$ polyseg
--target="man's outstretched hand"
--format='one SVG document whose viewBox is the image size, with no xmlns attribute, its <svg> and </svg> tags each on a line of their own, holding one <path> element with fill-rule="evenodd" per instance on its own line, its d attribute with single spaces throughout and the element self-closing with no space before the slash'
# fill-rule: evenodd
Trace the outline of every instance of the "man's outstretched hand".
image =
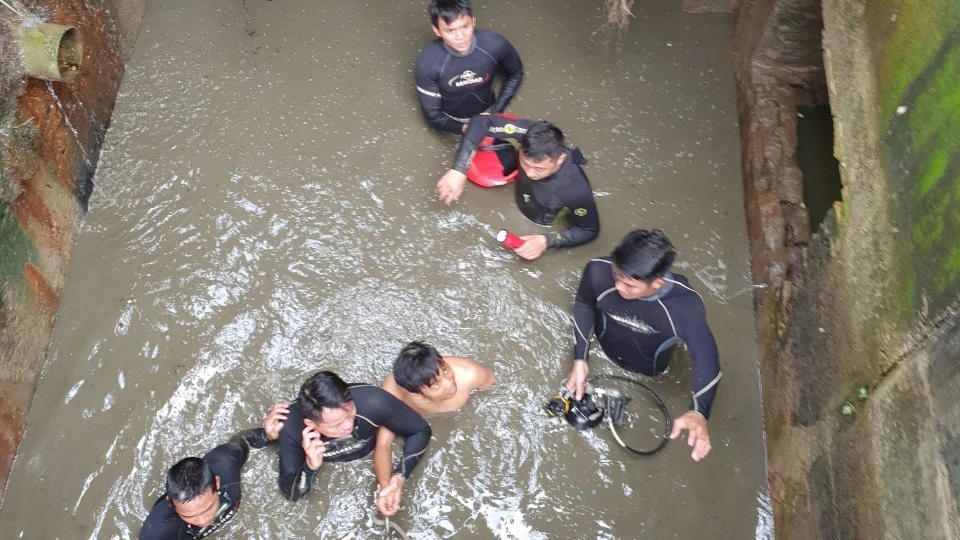
<svg viewBox="0 0 960 540">
<path fill-rule="evenodd" d="M 437 184 L 437 190 L 439 199 L 448 205 L 459 198 L 463 191 L 467 179 L 466 175 L 454 169 L 450 169 L 440 178 Z"/>
<path fill-rule="evenodd" d="M 670 439 L 677 439 L 683 430 L 688 430 L 688 443 L 693 449 L 691 456 L 694 461 L 699 461 L 705 458 L 709 454 L 711 447 L 707 425 L 707 420 L 701 415 L 693 411 L 689 411 L 673 421 L 673 428 L 670 435 Z"/>
</svg>

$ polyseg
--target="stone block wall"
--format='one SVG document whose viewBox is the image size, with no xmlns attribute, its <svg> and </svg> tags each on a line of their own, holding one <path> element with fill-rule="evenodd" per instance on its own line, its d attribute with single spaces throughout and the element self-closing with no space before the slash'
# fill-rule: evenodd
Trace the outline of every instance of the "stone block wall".
<svg viewBox="0 0 960 540">
<path fill-rule="evenodd" d="M 92 178 L 124 69 L 124 60 L 133 43 L 143 6 L 143 0 L 44 0 L 9 3 L 26 18 L 76 27 L 83 42 L 84 56 L 79 72 L 72 82 L 48 82 L 30 78 L 23 71 L 20 50 L 20 26 L 25 22 L 8 8 L 0 6 L 0 50 L 3 54 L 0 81 L 0 486 L 4 486 L 25 426 L 26 419 L 43 364 L 79 224 L 93 187 Z"/>
</svg>

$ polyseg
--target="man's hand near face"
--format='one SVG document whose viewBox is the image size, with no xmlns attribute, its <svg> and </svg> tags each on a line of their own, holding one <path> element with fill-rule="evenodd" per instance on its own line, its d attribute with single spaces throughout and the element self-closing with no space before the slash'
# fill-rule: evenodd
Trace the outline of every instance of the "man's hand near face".
<svg viewBox="0 0 960 540">
<path fill-rule="evenodd" d="M 306 462 L 307 467 L 311 470 L 316 471 L 322 466 L 325 447 L 321 439 L 320 433 L 310 426 L 306 426 L 302 432 L 302 447 L 305 454 Z"/>
</svg>

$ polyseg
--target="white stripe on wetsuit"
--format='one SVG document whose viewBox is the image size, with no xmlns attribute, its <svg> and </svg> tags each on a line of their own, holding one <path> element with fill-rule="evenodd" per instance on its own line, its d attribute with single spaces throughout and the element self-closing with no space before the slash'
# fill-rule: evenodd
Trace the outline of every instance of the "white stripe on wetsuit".
<svg viewBox="0 0 960 540">
<path fill-rule="evenodd" d="M 401 461 L 401 473 L 405 478 L 407 475 L 406 464 L 406 460 L 418 457 L 425 453 L 427 449 L 426 447 L 418 453 L 403 457 Z"/>
<path fill-rule="evenodd" d="M 366 421 L 371 425 L 374 427 L 380 427 L 380 426 L 364 416 L 359 414 L 356 414 L 356 416 Z"/>
<path fill-rule="evenodd" d="M 422 93 L 428 96 L 436 98 L 442 98 L 441 94 L 437 93 L 431 92 L 419 86 L 416 86 L 417 90 Z"/>
<path fill-rule="evenodd" d="M 703 388 L 697 392 L 693 394 L 694 412 L 702 415 L 699 409 L 697 398 L 710 389 L 718 383 L 722 376 L 722 370 L 710 383 Z"/>
<path fill-rule="evenodd" d="M 660 299 L 657 299 L 657 301 L 661 306 L 664 310 L 667 316 L 674 334 L 675 336 L 679 338 L 673 321 L 669 311 Z"/>
<path fill-rule="evenodd" d="M 704 302 L 702 296 L 697 291 L 686 285 L 678 281 L 666 278 L 662 278 L 666 281 L 680 286 L 690 291 L 695 293 L 700 298 L 702 303 Z"/>
<path fill-rule="evenodd" d="M 584 353 L 584 358 L 574 360 L 582 360 L 587 361 L 589 355 L 590 341 L 586 336 L 591 334 L 595 331 L 593 325 L 585 336 L 574 318 L 575 329 L 579 335 L 584 341 L 586 345 Z M 597 298 L 596 302 L 598 302 L 608 293 L 615 290 L 616 287 L 609 289 L 603 293 Z M 591 259 L 590 262 L 602 262 L 610 264 L 610 262 L 602 259 Z"/>
</svg>

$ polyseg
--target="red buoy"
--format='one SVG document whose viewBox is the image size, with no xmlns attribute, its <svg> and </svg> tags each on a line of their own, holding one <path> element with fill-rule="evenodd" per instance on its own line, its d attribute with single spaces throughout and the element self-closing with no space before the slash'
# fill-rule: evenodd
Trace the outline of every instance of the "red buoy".
<svg viewBox="0 0 960 540">
<path fill-rule="evenodd" d="M 485 187 L 490 187 L 504 185 L 514 180 L 519 175 L 519 168 L 506 174 L 495 150 L 484 150 L 498 141 L 491 137 L 484 137 L 481 141 L 467 172 L 467 178 L 476 184 Z M 515 116 L 503 113 L 497 113 L 498 116 L 514 120 L 519 118 Z"/>
</svg>

